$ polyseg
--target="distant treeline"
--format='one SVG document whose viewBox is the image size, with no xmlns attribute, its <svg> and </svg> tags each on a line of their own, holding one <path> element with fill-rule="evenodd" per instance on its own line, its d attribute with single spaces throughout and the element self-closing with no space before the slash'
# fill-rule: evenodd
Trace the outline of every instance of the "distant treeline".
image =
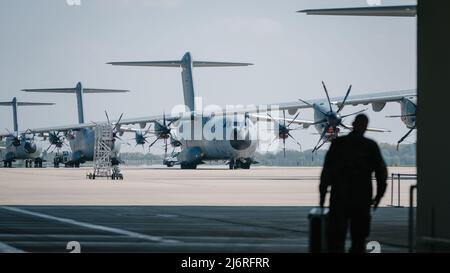
<svg viewBox="0 0 450 273">
<path fill-rule="evenodd" d="M 326 151 L 327 150 L 321 150 L 314 154 L 312 154 L 311 150 L 301 151 L 286 150 L 286 157 L 283 156 L 283 152 L 281 151 L 274 153 L 257 153 L 255 159 L 262 166 L 322 166 Z M 389 166 L 416 166 L 416 144 L 411 144 L 401 145 L 397 152 L 396 145 L 382 143 L 380 146 L 384 159 Z M 136 153 L 121 153 L 121 159 L 124 160 L 126 165 L 162 165 L 163 155 Z"/>
</svg>

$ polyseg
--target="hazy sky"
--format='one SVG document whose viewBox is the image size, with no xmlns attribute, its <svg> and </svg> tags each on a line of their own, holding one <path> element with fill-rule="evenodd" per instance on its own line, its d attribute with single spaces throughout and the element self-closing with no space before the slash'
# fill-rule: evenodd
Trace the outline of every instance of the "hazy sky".
<svg viewBox="0 0 450 273">
<path fill-rule="evenodd" d="M 129 89 L 132 93 L 113 95 L 85 95 L 85 120 L 104 120 L 104 110 L 108 110 L 110 116 L 117 117 L 123 112 L 125 118 L 162 114 L 162 110 L 170 111 L 173 105 L 183 103 L 180 70 L 172 68 L 149 68 L 115 67 L 104 64 L 111 61 L 179 60 L 186 51 L 190 51 L 195 60 L 253 62 L 255 66 L 231 68 L 199 68 L 194 70 L 194 79 L 197 96 L 202 96 L 205 104 L 255 104 L 283 102 L 324 97 L 321 81 L 325 81 L 332 96 L 344 96 L 349 84 L 353 84 L 353 94 L 416 88 L 416 18 L 388 18 L 309 16 L 294 12 L 300 9 L 368 5 L 362 0 L 323 1 L 311 0 L 226 0 L 81 0 L 81 6 L 70 6 L 63 0 L 2 0 L 0 4 L 0 91 L 0 101 L 11 100 L 15 95 L 19 100 L 56 102 L 54 107 L 22 108 L 19 112 L 19 125 L 21 129 L 77 123 L 75 95 L 23 93 L 18 90 L 26 88 L 72 87 L 80 80 L 85 87 Z M 375 113 L 370 109 L 371 126 L 391 129 L 392 133 L 369 135 L 379 141 L 394 143 L 408 130 L 399 119 L 386 119 L 385 115 L 400 114 L 399 103 L 389 105 L 380 113 Z M 306 149 L 313 147 L 317 141 L 314 128 L 295 132 L 296 137 Z M 11 108 L 0 107 L 0 128 L 12 128 Z M 414 4 L 414 1 L 382 1 L 385 5 Z M 299 117 L 312 120 L 312 111 L 305 109 Z M 349 107 L 344 112 L 348 113 L 361 108 Z M 415 140 L 414 136 L 408 139 L 410 143 Z"/>
</svg>

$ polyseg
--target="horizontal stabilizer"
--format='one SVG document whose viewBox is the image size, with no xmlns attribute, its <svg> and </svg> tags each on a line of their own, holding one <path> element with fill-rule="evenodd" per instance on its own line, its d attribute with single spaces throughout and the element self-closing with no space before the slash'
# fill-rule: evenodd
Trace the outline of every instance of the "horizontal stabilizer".
<svg viewBox="0 0 450 273">
<path fill-rule="evenodd" d="M 17 106 L 42 106 L 51 105 L 55 105 L 55 103 L 44 103 L 26 102 L 17 102 Z M 12 106 L 13 104 L 13 102 L 0 102 L 0 106 Z"/>
<path fill-rule="evenodd" d="M 31 92 L 48 93 L 75 93 L 75 89 L 73 88 L 55 88 L 53 89 L 23 89 L 22 91 L 27 92 Z"/>
<path fill-rule="evenodd" d="M 180 67 L 182 63 L 181 61 L 139 61 L 135 62 L 111 62 L 107 63 L 107 64 L 119 66 L 145 66 L 164 67 Z"/>
<path fill-rule="evenodd" d="M 243 63 L 225 62 L 210 62 L 194 61 L 193 64 L 194 67 L 226 67 L 243 66 L 247 66 L 254 65 L 251 63 Z"/>
<path fill-rule="evenodd" d="M 28 92 L 45 93 L 76 93 L 76 89 L 74 88 L 58 88 L 54 89 L 23 89 L 22 91 Z M 84 88 L 82 93 L 120 93 L 129 92 L 129 90 L 125 90 L 105 89 L 100 89 Z"/>
<path fill-rule="evenodd" d="M 182 61 L 140 61 L 136 62 L 111 62 L 107 64 L 109 64 L 119 66 L 139 66 L 162 67 L 181 67 L 183 63 Z M 243 66 L 247 66 L 252 65 L 254 64 L 249 63 L 245 63 L 223 62 L 209 62 L 199 61 L 195 61 L 193 62 L 192 63 L 193 67 L 224 67 Z"/>
<path fill-rule="evenodd" d="M 413 17 L 417 15 L 417 7 L 414 5 L 406 5 L 404 6 L 384 6 L 380 7 L 376 6 L 370 7 L 346 8 L 320 9 L 313 9 L 301 10 L 297 12 L 305 13 L 309 15 L 331 15 L 354 16 L 382 16 L 405 17 Z"/>
<path fill-rule="evenodd" d="M 17 105 L 20 106 L 40 106 L 55 105 L 55 103 L 42 103 L 26 102 L 18 102 Z"/>
<path fill-rule="evenodd" d="M 86 88 L 82 90 L 84 91 L 82 92 L 87 93 L 123 93 L 130 92 L 129 90 L 125 90 L 107 89 L 96 89 Z"/>
</svg>

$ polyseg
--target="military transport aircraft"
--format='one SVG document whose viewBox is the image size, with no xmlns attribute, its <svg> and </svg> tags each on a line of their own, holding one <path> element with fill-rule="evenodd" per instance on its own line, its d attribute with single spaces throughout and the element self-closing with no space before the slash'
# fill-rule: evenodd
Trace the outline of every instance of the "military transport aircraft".
<svg viewBox="0 0 450 273">
<path fill-rule="evenodd" d="M 352 128 L 342 123 L 342 118 L 356 113 L 341 116 L 340 112 L 344 105 L 371 104 L 375 111 L 381 111 L 387 102 L 400 101 L 406 97 L 415 95 L 415 91 L 397 91 L 355 96 L 349 96 L 350 88 L 345 97 L 329 99 L 328 91 L 326 99 L 267 105 L 261 109 L 256 106 L 229 110 L 211 111 L 205 111 L 195 108 L 195 97 L 192 73 L 193 67 L 247 66 L 251 63 L 200 62 L 192 60 L 189 52 L 180 60 L 171 61 L 131 62 L 113 62 L 112 65 L 135 66 L 177 67 L 182 69 L 182 83 L 185 104 L 183 110 L 169 114 L 138 118 L 124 119 L 108 122 L 113 124 L 117 134 L 130 131 L 135 133 L 136 144 L 146 143 L 150 133 L 157 138 L 149 146 L 160 140 L 164 140 L 166 153 L 168 144 L 175 148 L 179 147 L 181 151 L 177 153 L 173 153 L 164 160 L 164 164 L 170 167 L 180 165 L 182 169 L 195 169 L 198 165 L 210 160 L 217 161 L 226 161 L 231 169 L 242 168 L 248 169 L 254 161 L 254 157 L 259 139 L 257 124 L 259 120 L 274 122 L 275 136 L 284 141 L 291 137 L 290 131 L 299 128 L 290 128 L 291 123 L 301 125 L 306 128 L 314 124 L 321 135 L 320 141 L 327 141 L 338 134 L 338 127 Z M 88 123 L 82 123 L 80 118 L 80 124 L 31 130 L 32 133 L 59 132 L 91 132 L 92 138 L 82 137 L 84 144 L 89 143 L 91 152 L 94 144 L 93 128 L 98 124 L 107 122 Z M 298 109 L 314 107 L 316 113 L 314 121 L 296 119 L 299 117 Z M 284 112 L 288 111 L 295 118 L 277 117 L 271 115 L 271 109 Z M 53 89 L 53 93 L 58 91 L 84 93 L 76 90 L 83 90 L 80 83 L 76 89 Z M 79 148 L 72 150 L 80 151 L 78 158 L 87 159 L 88 152 Z M 129 125 L 139 125 L 142 130 L 125 128 Z M 154 125 L 154 129 L 145 129 L 148 124 Z M 384 132 L 381 128 L 373 131 Z"/>
<path fill-rule="evenodd" d="M 6 145 L 3 151 L 4 156 L 2 160 L 5 168 L 7 167 L 12 168 L 12 163 L 16 160 L 25 160 L 26 167 L 32 167 L 33 161 L 35 167 L 42 167 L 43 157 L 43 150 L 41 144 L 35 141 L 35 136 L 31 131 L 27 131 L 20 133 L 18 129 L 18 117 L 17 108 L 20 106 L 43 106 L 54 105 L 54 103 L 19 102 L 15 96 L 12 101 L 0 102 L 0 106 L 12 106 L 13 114 L 13 132 L 9 132 L 6 134 L 0 134 L 0 140 L 5 139 Z"/>
<path fill-rule="evenodd" d="M 200 164 L 207 160 L 221 160 L 228 161 L 230 169 L 239 168 L 250 168 L 257 145 L 257 140 L 252 129 L 254 124 L 247 114 L 240 119 L 234 116 L 218 115 L 219 116 L 201 114 L 196 112 L 195 103 L 195 96 L 192 71 L 194 67 L 219 67 L 248 66 L 253 64 L 247 63 L 213 62 L 193 61 L 188 51 L 181 60 L 169 61 L 111 62 L 110 65 L 131 66 L 175 67 L 182 69 L 182 84 L 186 109 L 183 115 L 165 117 L 165 113 L 161 119 L 156 118 L 123 120 L 118 124 L 130 124 L 155 123 L 155 128 L 153 132 L 156 136 L 156 140 L 149 146 L 153 146 L 159 139 L 165 140 L 165 152 L 167 152 L 167 142 L 169 138 L 171 145 L 181 147 L 181 151 L 176 156 L 175 160 L 165 160 L 166 166 L 180 165 L 182 169 L 194 169 Z M 210 139 L 202 133 L 203 129 L 207 124 L 211 125 L 213 133 Z M 141 140 L 142 133 L 136 136 L 136 141 Z"/>
<path fill-rule="evenodd" d="M 60 162 L 55 161 L 55 168 L 60 163 L 73 167 L 79 167 L 81 163 L 93 160 L 95 139 L 95 133 L 92 128 L 96 124 L 90 124 L 90 126 L 86 126 L 84 116 L 84 94 L 89 94 L 98 93 L 102 94 L 109 93 L 119 93 L 130 92 L 127 90 L 100 89 L 84 88 L 80 81 L 75 88 L 32 89 L 27 89 L 21 90 L 26 92 L 49 93 L 76 94 L 78 114 L 78 125 L 49 127 L 50 128 L 34 129 L 30 132 L 38 134 L 49 139 L 50 145 L 53 145 L 59 148 L 64 144 L 64 138 L 68 140 L 70 146 L 71 152 L 69 156 Z M 118 155 L 120 148 L 120 143 L 115 141 L 112 148 L 113 152 L 112 161 L 113 166 L 119 163 Z M 115 138 L 121 139 L 117 135 L 117 126 L 114 126 Z"/>
</svg>

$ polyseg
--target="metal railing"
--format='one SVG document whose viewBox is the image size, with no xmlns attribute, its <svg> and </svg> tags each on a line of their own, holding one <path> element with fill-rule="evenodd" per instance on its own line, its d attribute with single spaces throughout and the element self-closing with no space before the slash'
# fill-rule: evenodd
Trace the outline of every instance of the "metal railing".
<svg viewBox="0 0 450 273">
<path fill-rule="evenodd" d="M 414 197 L 414 193 L 417 189 L 417 185 L 412 185 L 410 186 L 409 197 L 409 212 L 408 223 L 409 221 L 408 228 L 408 245 L 409 253 L 413 253 L 415 249 L 415 218 Z"/>
<path fill-rule="evenodd" d="M 401 190 L 400 183 L 402 179 L 407 180 L 417 180 L 417 174 L 406 174 L 396 173 L 392 173 L 391 176 L 391 201 L 389 206 L 394 207 L 402 207 L 401 204 Z M 394 183 L 396 177 L 397 183 L 397 205 L 394 205 Z"/>
</svg>

